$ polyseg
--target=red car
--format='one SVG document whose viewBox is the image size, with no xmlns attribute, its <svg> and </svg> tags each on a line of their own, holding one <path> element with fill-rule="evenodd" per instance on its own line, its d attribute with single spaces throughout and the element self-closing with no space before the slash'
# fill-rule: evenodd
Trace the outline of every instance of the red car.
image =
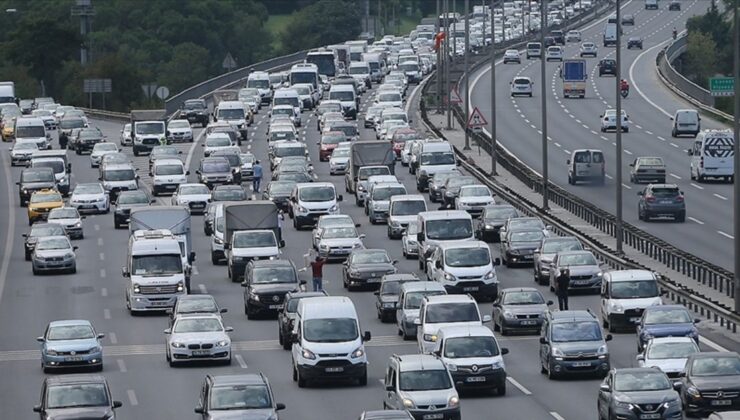
<svg viewBox="0 0 740 420">
<path fill-rule="evenodd" d="M 391 141 L 393 145 L 393 149 L 395 153 L 397 158 L 399 158 L 406 142 L 412 140 L 416 140 L 421 138 L 419 134 L 416 130 L 409 128 L 403 128 L 395 131 L 392 136 Z"/>
<path fill-rule="evenodd" d="M 320 161 L 329 161 L 332 151 L 336 148 L 337 144 L 341 143 L 346 141 L 346 137 L 344 132 L 340 131 L 331 131 L 323 133 L 319 142 L 319 157 Z"/>
</svg>

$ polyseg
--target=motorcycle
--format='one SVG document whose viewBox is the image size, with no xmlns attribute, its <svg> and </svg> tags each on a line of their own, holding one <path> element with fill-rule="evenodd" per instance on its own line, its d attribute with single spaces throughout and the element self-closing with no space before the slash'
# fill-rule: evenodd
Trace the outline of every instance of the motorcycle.
<svg viewBox="0 0 740 420">
<path fill-rule="evenodd" d="M 621 89 L 620 93 L 621 93 L 622 98 L 627 98 L 627 97 L 629 94 L 629 88 L 625 88 L 627 89 Z"/>
</svg>

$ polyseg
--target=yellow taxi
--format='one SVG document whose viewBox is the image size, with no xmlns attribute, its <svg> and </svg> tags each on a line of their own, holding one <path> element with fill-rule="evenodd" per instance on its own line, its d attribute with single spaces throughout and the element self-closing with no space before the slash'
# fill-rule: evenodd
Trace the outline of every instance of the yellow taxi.
<svg viewBox="0 0 740 420">
<path fill-rule="evenodd" d="M 63 197 L 58 191 L 50 189 L 44 189 L 32 193 L 29 202 L 27 210 L 29 222 L 29 226 L 38 220 L 46 220 L 49 212 L 53 209 L 63 207 L 64 205 Z"/>
<path fill-rule="evenodd" d="M 15 118 L 4 118 L 0 124 L 1 128 L 1 135 L 3 141 L 8 142 L 13 140 L 15 135 Z"/>
</svg>

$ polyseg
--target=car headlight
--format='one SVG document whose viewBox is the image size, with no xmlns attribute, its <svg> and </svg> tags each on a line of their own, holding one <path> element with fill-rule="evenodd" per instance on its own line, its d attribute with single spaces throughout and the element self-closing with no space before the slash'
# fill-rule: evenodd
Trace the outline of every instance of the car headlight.
<svg viewBox="0 0 740 420">
<path fill-rule="evenodd" d="M 224 242 L 223 239 L 222 239 L 218 237 L 214 236 L 214 242 L 219 245 L 223 245 Z"/>
<path fill-rule="evenodd" d="M 333 205 L 329 210 L 329 212 L 336 212 L 338 210 L 338 206 L 337 205 Z"/>
<path fill-rule="evenodd" d="M 446 364 L 446 365 L 449 371 L 454 372 L 458 369 L 456 365 L 452 363 L 451 363 Z"/>
<path fill-rule="evenodd" d="M 179 282 L 177 285 L 177 292 L 182 292 L 184 290 L 184 286 L 182 282 Z"/>
<path fill-rule="evenodd" d="M 599 347 L 597 351 L 597 354 L 601 355 L 605 355 L 608 354 L 608 350 L 606 345 L 603 345 Z"/>
<path fill-rule="evenodd" d="M 72 252 L 65 254 L 63 258 L 66 260 L 73 259 L 75 258 L 75 254 Z"/>
<path fill-rule="evenodd" d="M 596 273 L 596 277 L 601 278 L 603 276 L 603 272 L 599 271 L 601 272 Z"/>
<path fill-rule="evenodd" d="M 484 276 L 484 280 L 496 279 L 496 275 L 495 271 L 491 270 Z"/>
<path fill-rule="evenodd" d="M 696 398 L 700 398 L 700 396 L 701 396 L 699 391 L 696 387 L 692 386 L 690 386 L 686 389 L 686 393 L 692 397 Z"/>
<path fill-rule="evenodd" d="M 444 279 L 448 281 L 456 281 L 456 277 L 453 275 L 449 273 L 444 273 Z"/>
<path fill-rule="evenodd" d="M 390 223 L 391 227 L 396 228 L 401 228 L 402 226 L 400 222 L 396 221 L 391 221 Z"/>
<path fill-rule="evenodd" d="M 359 276 L 360 274 L 359 270 L 353 268 L 349 270 L 349 275 L 352 276 Z"/>
<path fill-rule="evenodd" d="M 359 347 L 351 353 L 351 357 L 354 358 L 359 358 L 364 356 L 364 349 L 361 347 Z"/>
<path fill-rule="evenodd" d="M 57 356 L 58 354 L 56 350 L 47 349 L 46 352 L 47 355 L 52 356 Z"/>
<path fill-rule="evenodd" d="M 140 294 L 140 286 L 137 284 L 133 284 L 133 292 L 138 294 L 139 292 Z"/>
<path fill-rule="evenodd" d="M 402 401 L 405 408 L 410 409 L 415 407 L 415 406 L 414 402 L 410 399 L 406 398 L 405 397 Z"/>
<path fill-rule="evenodd" d="M 304 349 L 302 352 L 302 357 L 306 359 L 312 360 L 316 359 L 316 355 L 311 351 L 307 349 Z"/>
<path fill-rule="evenodd" d="M 179 342 L 172 342 L 171 345 L 174 348 L 184 348 L 187 346 L 183 343 Z"/>
<path fill-rule="evenodd" d="M 365 189 L 364 185 L 360 184 L 358 184 L 357 189 L 359 191 L 364 191 Z"/>
<path fill-rule="evenodd" d="M 324 244 L 320 244 L 319 247 L 320 250 L 328 251 L 331 248 L 328 245 Z"/>
<path fill-rule="evenodd" d="M 381 205 L 380 203 L 373 203 L 373 205 L 372 207 L 374 211 L 378 211 L 382 210 Z"/>
<path fill-rule="evenodd" d="M 613 304 L 612 302 L 611 308 L 613 312 L 620 313 L 624 312 L 624 309 L 622 305 L 618 303 L 614 302 Z"/>
<path fill-rule="evenodd" d="M 230 341 L 226 340 L 222 340 L 218 342 L 215 344 L 219 347 L 226 347 L 230 345 Z"/>
<path fill-rule="evenodd" d="M 102 350 L 100 346 L 97 346 L 90 348 L 88 352 L 91 353 L 96 353 L 101 351 Z"/>
<path fill-rule="evenodd" d="M 81 228 L 81 221 L 79 221 L 77 222 L 73 225 L 75 228 Z"/>
<path fill-rule="evenodd" d="M 563 357 L 565 356 L 561 349 L 557 348 L 558 347 L 553 347 L 552 350 L 552 355 L 558 357 Z"/>
<path fill-rule="evenodd" d="M 615 399 L 615 403 L 616 407 L 625 409 L 630 410 L 632 410 L 634 407 L 632 403 L 616 400 Z"/>
<path fill-rule="evenodd" d="M 428 172 L 425 170 L 423 169 L 419 171 L 419 175 L 423 177 L 428 176 Z"/>
<path fill-rule="evenodd" d="M 459 404 L 459 398 L 456 396 L 451 396 L 448 401 L 448 405 L 450 408 L 454 408 L 458 406 Z"/>
<path fill-rule="evenodd" d="M 432 342 L 436 342 L 438 337 L 437 336 L 436 334 L 424 334 L 422 338 L 426 341 Z"/>
<path fill-rule="evenodd" d="M 363 248 L 363 244 L 361 242 L 357 242 L 353 244 L 353 249 L 358 249 Z"/>
<path fill-rule="evenodd" d="M 681 400 L 679 399 L 675 399 L 666 402 L 663 404 L 664 408 L 668 409 L 669 408 L 677 408 L 681 406 Z"/>
<path fill-rule="evenodd" d="M 249 294 L 249 298 L 252 300 L 257 301 L 259 302 L 260 300 L 259 295 L 258 295 L 252 291 L 250 291 Z"/>
<path fill-rule="evenodd" d="M 308 213 L 308 210 L 304 207 L 299 205 L 297 210 L 298 210 L 299 213 Z"/>
<path fill-rule="evenodd" d="M 646 330 L 643 330 L 641 336 L 642 334 L 642 338 L 646 339 L 644 340 L 648 340 L 652 338 L 654 338 L 653 337 L 652 333 Z"/>
<path fill-rule="evenodd" d="M 382 305 L 383 308 L 387 308 L 392 309 L 390 308 L 395 308 L 396 304 L 393 302 L 384 302 Z"/>
<path fill-rule="evenodd" d="M 503 314 L 504 318 L 508 319 L 512 319 L 515 318 L 515 315 L 510 311 L 507 310 L 503 312 Z"/>
</svg>

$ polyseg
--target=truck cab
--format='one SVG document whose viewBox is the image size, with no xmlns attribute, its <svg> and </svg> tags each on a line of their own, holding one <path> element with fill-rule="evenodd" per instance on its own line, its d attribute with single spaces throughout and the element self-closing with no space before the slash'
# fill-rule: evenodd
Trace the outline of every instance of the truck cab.
<svg viewBox="0 0 740 420">
<path fill-rule="evenodd" d="M 129 239 L 128 250 L 126 265 L 122 267 L 122 276 L 129 279 L 129 283 L 126 289 L 126 304 L 131 314 L 139 312 L 162 311 L 173 308 L 178 297 L 187 293 L 185 271 L 182 260 L 179 242 L 169 230 L 161 229 L 154 230 L 138 230 L 133 232 Z"/>
<path fill-rule="evenodd" d="M 472 217 L 468 212 L 461 210 L 445 210 L 443 211 L 430 211 L 418 213 L 417 222 L 419 231 L 417 234 L 417 241 L 419 245 L 419 269 L 426 272 L 426 261 L 439 244 L 446 242 L 457 241 L 475 241 L 472 223 Z"/>
<path fill-rule="evenodd" d="M 166 110 L 131 110 L 131 117 L 132 131 L 131 136 L 133 140 L 133 152 L 136 157 L 141 153 L 149 153 L 155 146 L 160 145 L 166 142 L 167 133 L 165 119 L 166 121 Z"/>
<path fill-rule="evenodd" d="M 70 188 L 71 162 L 70 164 L 65 150 L 50 150 L 40 151 L 34 151 L 29 162 L 29 166 L 33 168 L 42 167 L 50 167 L 54 172 L 58 191 L 65 196 L 69 194 Z"/>
<path fill-rule="evenodd" d="M 264 259 L 278 259 L 281 253 L 279 248 L 285 245 L 283 240 L 279 242 L 273 230 L 265 229 L 236 231 L 231 235 L 231 239 L 228 243 L 224 243 L 225 253 L 227 260 L 229 278 L 234 282 L 240 281 L 243 278 L 246 266 L 249 261 Z"/>
<path fill-rule="evenodd" d="M 241 144 L 241 140 L 246 140 L 248 135 L 248 128 L 251 124 L 252 120 L 251 112 L 247 106 L 246 107 L 242 101 L 221 101 L 216 107 L 213 117 L 214 122 L 221 121 L 227 122 L 238 130 L 242 138 L 238 142 L 239 146 Z"/>
</svg>

